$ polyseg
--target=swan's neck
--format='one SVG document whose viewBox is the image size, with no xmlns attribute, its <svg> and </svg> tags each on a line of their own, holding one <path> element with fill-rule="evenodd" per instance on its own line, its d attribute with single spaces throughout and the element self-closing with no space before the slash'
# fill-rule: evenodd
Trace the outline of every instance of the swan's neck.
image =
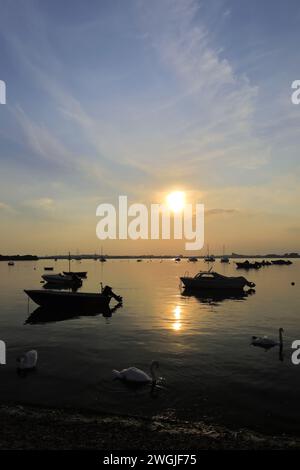
<svg viewBox="0 0 300 470">
<path fill-rule="evenodd" d="M 279 342 L 281 346 L 283 343 L 283 339 L 282 332 L 280 329 L 279 334 Z"/>
</svg>

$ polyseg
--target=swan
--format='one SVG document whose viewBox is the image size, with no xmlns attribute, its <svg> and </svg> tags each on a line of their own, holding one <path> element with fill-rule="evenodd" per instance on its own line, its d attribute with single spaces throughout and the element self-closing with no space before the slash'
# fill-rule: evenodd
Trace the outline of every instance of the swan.
<svg viewBox="0 0 300 470">
<path fill-rule="evenodd" d="M 251 343 L 252 345 L 261 347 L 267 349 L 271 348 L 278 345 L 279 345 L 281 349 L 283 345 L 283 340 L 282 333 L 284 332 L 283 328 L 279 328 L 279 342 L 267 337 L 268 336 L 260 337 L 252 336 L 252 340 Z"/>
<path fill-rule="evenodd" d="M 156 361 L 152 361 L 150 368 L 150 372 L 151 376 L 145 372 L 135 367 L 131 367 L 124 369 L 120 371 L 114 370 L 112 372 L 114 378 L 122 380 L 128 382 L 142 384 L 151 383 L 155 385 L 157 380 L 155 370 L 159 368 L 159 363 Z"/>
<path fill-rule="evenodd" d="M 20 370 L 30 370 L 35 368 L 37 363 L 38 355 L 37 351 L 35 350 L 31 350 L 24 353 L 17 358 L 18 368 Z"/>
</svg>

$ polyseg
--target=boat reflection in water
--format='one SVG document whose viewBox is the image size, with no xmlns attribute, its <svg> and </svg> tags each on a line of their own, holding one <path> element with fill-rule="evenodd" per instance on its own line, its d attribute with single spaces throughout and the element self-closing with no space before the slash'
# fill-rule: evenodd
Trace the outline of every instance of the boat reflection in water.
<svg viewBox="0 0 300 470">
<path fill-rule="evenodd" d="M 84 317 L 101 315 L 106 318 L 110 318 L 115 311 L 122 307 L 122 301 L 111 308 L 108 306 L 101 306 L 97 308 L 87 309 L 74 308 L 72 309 L 63 308 L 61 309 L 46 307 L 39 307 L 31 313 L 25 322 L 25 324 L 41 324 L 64 321 Z"/>
<path fill-rule="evenodd" d="M 232 300 L 241 301 L 246 300 L 250 296 L 255 294 L 255 289 L 250 289 L 246 291 L 240 290 L 232 290 L 228 289 L 218 290 L 213 290 L 209 289 L 205 290 L 194 290 L 185 288 L 182 292 L 182 296 L 187 297 L 194 297 L 202 303 L 216 305 L 224 301 L 228 300 Z"/>
</svg>

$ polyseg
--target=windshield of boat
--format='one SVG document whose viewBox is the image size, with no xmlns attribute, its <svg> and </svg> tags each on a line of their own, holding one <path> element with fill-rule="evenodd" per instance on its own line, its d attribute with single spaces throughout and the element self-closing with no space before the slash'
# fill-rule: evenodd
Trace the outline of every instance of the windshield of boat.
<svg viewBox="0 0 300 470">
<path fill-rule="evenodd" d="M 195 277 L 196 278 L 210 278 L 210 279 L 215 277 L 215 273 L 211 272 L 202 272 L 198 273 Z"/>
</svg>

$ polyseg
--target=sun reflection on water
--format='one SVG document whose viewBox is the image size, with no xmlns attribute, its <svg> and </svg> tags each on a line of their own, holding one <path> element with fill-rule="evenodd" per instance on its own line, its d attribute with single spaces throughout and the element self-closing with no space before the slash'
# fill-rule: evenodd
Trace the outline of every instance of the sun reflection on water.
<svg viewBox="0 0 300 470">
<path fill-rule="evenodd" d="M 177 305 L 173 311 L 174 317 L 176 321 L 172 323 L 172 327 L 174 331 L 178 331 L 182 329 L 182 323 L 180 322 L 181 316 L 181 307 Z"/>
</svg>

